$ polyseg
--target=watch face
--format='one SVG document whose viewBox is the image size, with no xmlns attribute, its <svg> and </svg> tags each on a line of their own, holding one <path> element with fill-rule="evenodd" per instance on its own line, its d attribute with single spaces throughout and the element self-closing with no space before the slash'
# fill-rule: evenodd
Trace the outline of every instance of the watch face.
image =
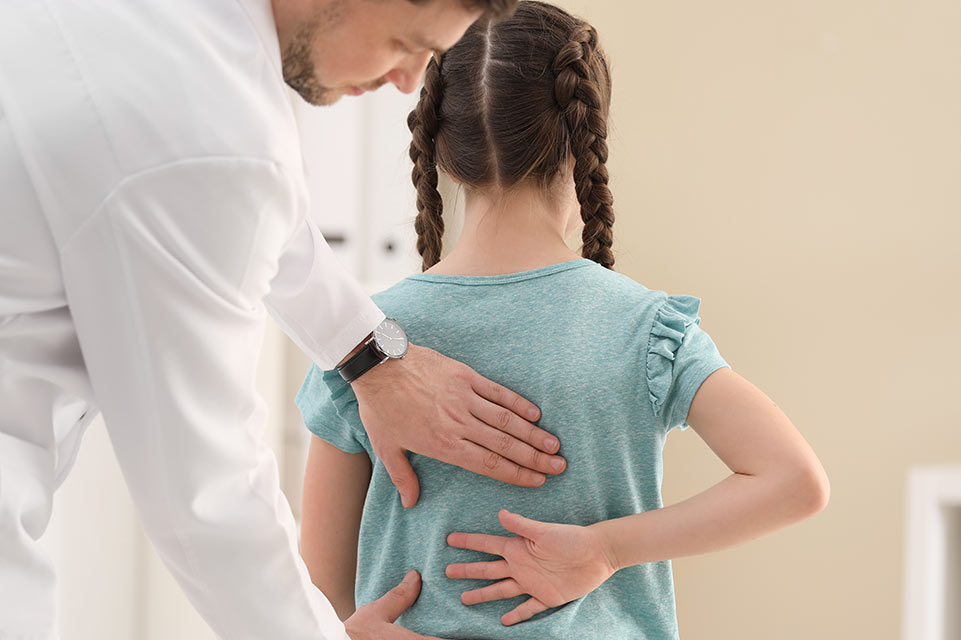
<svg viewBox="0 0 961 640">
<path fill-rule="evenodd" d="M 408 339 L 406 334 L 402 327 L 393 319 L 387 318 L 379 325 L 374 330 L 374 339 L 383 353 L 392 358 L 399 358 L 405 355 L 408 349 Z"/>
</svg>

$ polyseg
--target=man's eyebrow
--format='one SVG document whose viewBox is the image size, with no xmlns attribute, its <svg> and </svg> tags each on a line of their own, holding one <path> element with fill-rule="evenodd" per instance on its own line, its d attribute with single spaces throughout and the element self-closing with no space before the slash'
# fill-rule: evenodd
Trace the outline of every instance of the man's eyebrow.
<svg viewBox="0 0 961 640">
<path fill-rule="evenodd" d="M 428 38 L 421 35 L 416 35 L 412 37 L 413 42 L 418 46 L 433 51 L 439 55 L 446 54 L 447 48 L 440 45 L 435 42 L 433 42 Z"/>
</svg>

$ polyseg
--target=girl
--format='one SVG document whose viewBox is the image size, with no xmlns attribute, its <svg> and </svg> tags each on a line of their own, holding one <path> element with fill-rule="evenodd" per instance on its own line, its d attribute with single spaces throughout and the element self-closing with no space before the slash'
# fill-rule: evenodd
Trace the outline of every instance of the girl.
<svg viewBox="0 0 961 640">
<path fill-rule="evenodd" d="M 594 28 L 559 9 L 539 2 L 522 2 L 512 19 L 474 24 L 459 43 L 429 65 L 419 103 L 409 119 L 419 211 L 415 226 L 425 271 L 374 297 L 383 310 L 407 328 L 412 342 L 432 347 L 519 392 L 543 409 L 540 425 L 559 437 L 568 468 L 536 489 L 506 485 L 415 454 L 409 457 L 422 483 L 421 501 L 406 511 L 365 435 L 352 391 L 336 372 L 310 371 L 297 400 L 313 437 L 304 489 L 302 551 L 312 577 L 343 617 L 390 588 L 413 566 L 424 576 L 420 600 L 398 620 L 412 631 L 446 638 L 665 639 L 678 637 L 670 558 L 729 548 L 815 514 L 827 504 L 828 482 L 818 459 L 790 421 L 762 392 L 731 371 L 699 324 L 699 300 L 648 289 L 612 271 L 612 201 L 605 164 L 611 77 Z M 727 479 L 686 501 L 664 508 L 661 501 L 662 451 L 669 430 L 690 424 L 733 472 Z M 440 259 L 443 222 L 436 175 L 439 168 L 464 188 L 466 211 L 462 237 L 447 257 Z M 580 256 L 568 249 L 566 237 L 583 224 Z"/>
</svg>

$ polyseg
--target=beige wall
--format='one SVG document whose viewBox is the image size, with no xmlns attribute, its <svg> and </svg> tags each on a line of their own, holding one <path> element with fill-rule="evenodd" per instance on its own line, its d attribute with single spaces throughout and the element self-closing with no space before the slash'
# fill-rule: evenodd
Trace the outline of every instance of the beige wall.
<svg viewBox="0 0 961 640">
<path fill-rule="evenodd" d="M 703 297 L 703 322 L 735 369 L 773 396 L 819 454 L 832 482 L 831 505 L 813 520 L 737 549 L 674 561 L 679 620 L 684 639 L 891 639 L 900 637 L 905 472 L 910 465 L 961 462 L 961 411 L 953 399 L 961 388 L 961 250 L 961 36 L 961 4 L 956 0 L 794 0 L 786 2 L 636 2 L 624 0 L 560 0 L 560 4 L 593 22 L 615 66 L 611 171 L 617 213 L 618 269 L 651 287 Z M 666 448 L 665 502 L 680 501 L 726 476 L 728 471 L 692 431 L 672 435 Z"/>
</svg>

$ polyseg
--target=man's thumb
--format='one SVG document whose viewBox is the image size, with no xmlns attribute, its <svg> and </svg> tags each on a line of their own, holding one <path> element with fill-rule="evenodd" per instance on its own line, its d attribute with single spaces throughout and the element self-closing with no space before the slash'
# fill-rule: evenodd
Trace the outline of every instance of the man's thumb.
<svg viewBox="0 0 961 640">
<path fill-rule="evenodd" d="M 404 507 L 409 508 L 415 505 L 419 497 L 419 480 L 403 450 L 399 449 L 395 452 L 380 456 L 391 479 L 398 490 Z"/>
<path fill-rule="evenodd" d="M 378 619 L 392 623 L 417 600 L 421 587 L 421 579 L 417 571 L 411 570 L 405 576 L 402 582 L 393 588 L 372 604 L 376 609 Z"/>
</svg>

